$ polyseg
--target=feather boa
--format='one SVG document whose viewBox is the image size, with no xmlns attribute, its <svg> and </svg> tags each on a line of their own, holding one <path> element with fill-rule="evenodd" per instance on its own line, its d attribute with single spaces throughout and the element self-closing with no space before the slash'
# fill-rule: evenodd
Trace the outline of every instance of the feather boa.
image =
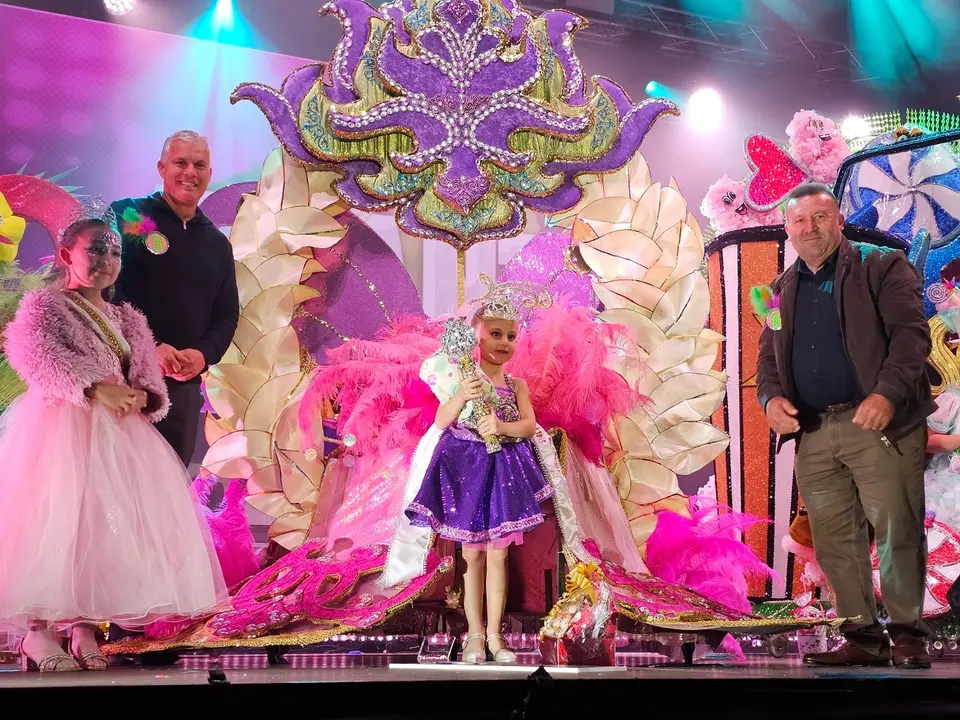
<svg viewBox="0 0 960 720">
<path fill-rule="evenodd" d="M 742 612 L 751 613 L 751 606 L 747 596 L 747 577 L 778 578 L 776 572 L 759 560 L 748 547 L 737 538 L 737 533 L 764 521 L 758 517 L 735 512 L 721 505 L 693 499 L 691 503 L 691 517 L 687 518 L 670 511 L 661 512 L 658 516 L 657 526 L 648 540 L 646 548 L 646 562 L 651 573 L 663 581 L 684 585 L 715 601 Z"/>
<path fill-rule="evenodd" d="M 419 376 L 421 364 L 440 347 L 441 321 L 405 316 L 383 330 L 375 341 L 353 340 L 327 354 L 330 365 L 319 370 L 300 405 L 300 423 L 303 436 L 317 442 L 316 422 L 327 403 L 334 403 L 338 412 L 337 431 L 340 437 L 350 434 L 357 439 L 350 452 L 359 455 L 374 453 L 384 456 L 397 450 L 413 448 L 432 423 L 440 403 Z M 619 325 L 597 322 L 589 308 L 569 307 L 561 299 L 551 309 L 540 311 L 520 337 L 516 352 L 506 370 L 527 383 L 538 423 L 546 429 L 564 429 L 589 460 L 599 464 L 602 454 L 602 428 L 613 415 L 624 413 L 644 399 L 617 373 L 605 366 L 612 350 L 626 331 Z"/>
</svg>

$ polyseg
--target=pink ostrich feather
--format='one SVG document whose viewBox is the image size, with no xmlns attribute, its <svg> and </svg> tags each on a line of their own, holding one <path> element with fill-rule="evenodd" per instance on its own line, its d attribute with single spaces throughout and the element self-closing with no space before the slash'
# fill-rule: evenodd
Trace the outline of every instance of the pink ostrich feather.
<svg viewBox="0 0 960 720">
<path fill-rule="evenodd" d="M 309 438 L 326 402 L 334 403 L 338 412 L 337 430 L 341 437 L 352 433 L 358 440 L 350 451 L 355 454 L 384 453 L 413 444 L 426 432 L 435 417 L 439 402 L 418 375 L 423 361 L 439 348 L 439 335 L 443 328 L 438 323 L 421 317 L 400 317 L 381 331 L 375 341 L 353 340 L 328 353 L 329 366 L 320 369 L 301 401 L 299 419 L 304 437 Z"/>
<path fill-rule="evenodd" d="M 742 612 L 751 612 L 751 606 L 747 596 L 747 581 L 748 577 L 778 578 L 777 573 L 757 558 L 749 548 L 737 538 L 737 533 L 766 520 L 757 517 L 735 512 L 721 505 L 711 503 L 691 506 L 692 517 L 687 518 L 670 511 L 664 511 L 658 514 L 657 526 L 647 542 L 646 562 L 652 574 L 664 581 L 682 584 L 695 590 L 710 599 Z"/>
<path fill-rule="evenodd" d="M 539 312 L 532 320 L 529 328 L 521 333 L 516 352 L 508 366 L 509 371 L 527 383 L 538 423 L 546 429 L 561 429 L 569 435 L 587 459 L 599 464 L 602 454 L 602 428 L 613 416 L 625 413 L 646 399 L 627 383 L 621 375 L 607 366 L 612 350 L 627 330 L 618 324 L 597 322 L 591 309 L 566 306 L 562 297 L 550 309 Z"/>
</svg>

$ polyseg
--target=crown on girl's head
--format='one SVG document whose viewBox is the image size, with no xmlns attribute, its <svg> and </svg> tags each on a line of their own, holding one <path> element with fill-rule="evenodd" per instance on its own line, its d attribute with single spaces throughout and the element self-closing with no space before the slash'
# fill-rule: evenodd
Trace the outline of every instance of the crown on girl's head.
<svg viewBox="0 0 960 720">
<path fill-rule="evenodd" d="M 58 240 L 62 241 L 64 232 L 71 226 L 81 221 L 99 221 L 109 226 L 112 233 L 116 235 L 119 243 L 119 234 L 117 230 L 117 216 L 112 207 L 101 197 L 85 197 L 80 200 L 78 205 L 70 215 L 67 224 L 61 232 Z"/>
<path fill-rule="evenodd" d="M 528 281 L 512 281 L 496 283 L 487 274 L 481 274 L 479 280 L 487 286 L 487 293 L 476 301 L 479 305 L 478 316 L 485 319 L 496 319 L 521 322 L 525 319 L 525 315 L 532 310 L 549 308 L 553 301 L 551 294 L 544 286 Z"/>
</svg>

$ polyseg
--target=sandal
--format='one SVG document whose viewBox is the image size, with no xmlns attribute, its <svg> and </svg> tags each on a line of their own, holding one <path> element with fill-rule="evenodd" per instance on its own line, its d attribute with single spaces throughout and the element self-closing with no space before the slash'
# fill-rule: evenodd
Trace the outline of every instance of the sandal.
<svg viewBox="0 0 960 720">
<path fill-rule="evenodd" d="M 62 650 L 58 653 L 54 653 L 37 661 L 27 653 L 23 647 L 23 641 L 21 639 L 18 652 L 20 654 L 22 670 L 28 672 L 73 672 L 80 671 L 81 667 L 73 657 Z"/>
<path fill-rule="evenodd" d="M 495 652 L 491 649 L 495 664 L 514 664 L 518 661 L 516 653 L 508 648 L 501 633 L 491 633 L 487 635 L 487 642 L 488 648 L 490 639 L 498 639 L 503 646 Z"/>
<path fill-rule="evenodd" d="M 108 662 L 107 657 L 99 650 L 99 643 L 97 650 L 81 654 L 79 646 L 75 648 L 72 634 L 70 642 L 70 650 L 72 657 L 76 660 L 81 670 L 92 671 L 104 671 L 108 669 Z M 94 639 L 96 642 L 96 637 L 94 634 Z"/>
<path fill-rule="evenodd" d="M 485 640 L 485 633 L 469 634 L 464 645 L 464 649 L 462 653 L 462 662 L 468 664 L 480 664 L 486 662 L 486 646 L 484 642 L 480 650 L 467 650 L 466 647 L 473 639 Z"/>
</svg>

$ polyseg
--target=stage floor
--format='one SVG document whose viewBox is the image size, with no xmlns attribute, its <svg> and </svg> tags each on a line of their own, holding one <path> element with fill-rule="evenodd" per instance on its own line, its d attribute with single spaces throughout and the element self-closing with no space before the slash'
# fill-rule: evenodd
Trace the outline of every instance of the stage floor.
<svg viewBox="0 0 960 720">
<path fill-rule="evenodd" d="M 960 661 L 942 660 L 929 671 L 849 668 L 817 669 L 804 666 L 796 659 L 749 655 L 746 665 L 678 667 L 652 655 L 619 655 L 619 667 L 574 674 L 547 671 L 532 677 L 538 667 L 538 655 L 524 656 L 525 671 L 514 668 L 415 665 L 413 656 L 342 655 L 290 653 L 287 665 L 269 667 L 265 653 L 224 653 L 218 658 L 191 654 L 174 667 L 156 668 L 122 665 L 101 673 L 41 674 L 20 672 L 18 666 L 0 666 L 0 686 L 7 701 L 20 699 L 15 706 L 31 708 L 30 717 L 44 717 L 43 707 L 62 717 L 65 702 L 91 702 L 135 713 L 136 708 L 174 710 L 179 718 L 207 715 L 211 709 L 241 713 L 243 718 L 266 712 L 276 719 L 296 707 L 296 719 L 313 718 L 404 720 L 415 718 L 546 718 L 622 716 L 627 705 L 630 714 L 666 711 L 674 717 L 723 710 L 723 717 L 753 718 L 906 717 L 960 717 Z"/>
</svg>

